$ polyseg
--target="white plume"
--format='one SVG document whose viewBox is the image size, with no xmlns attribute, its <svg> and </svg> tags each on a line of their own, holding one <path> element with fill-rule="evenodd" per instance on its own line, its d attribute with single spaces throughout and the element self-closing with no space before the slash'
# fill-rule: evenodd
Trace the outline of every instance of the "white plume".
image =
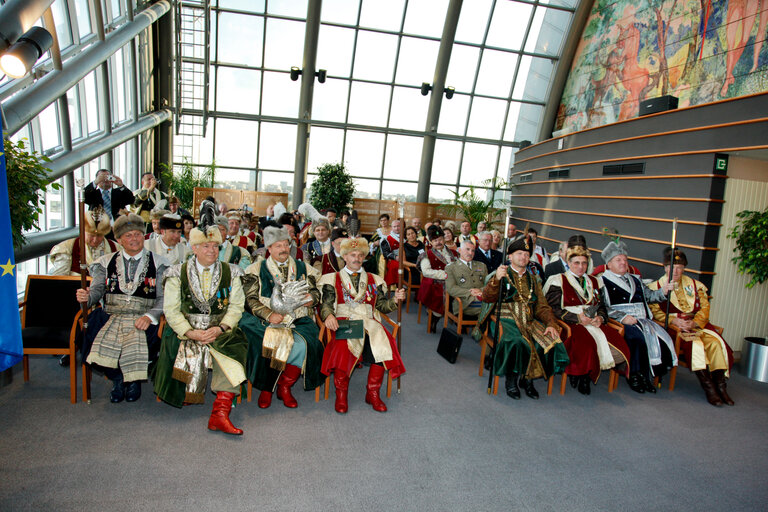
<svg viewBox="0 0 768 512">
<path fill-rule="evenodd" d="M 298 211 L 307 219 L 311 220 L 313 222 L 326 218 L 318 212 L 314 206 L 307 202 L 302 204 L 298 207 Z"/>
<path fill-rule="evenodd" d="M 287 211 L 286 207 L 281 203 L 283 202 L 277 202 L 274 207 L 274 219 L 278 219 Z"/>
</svg>

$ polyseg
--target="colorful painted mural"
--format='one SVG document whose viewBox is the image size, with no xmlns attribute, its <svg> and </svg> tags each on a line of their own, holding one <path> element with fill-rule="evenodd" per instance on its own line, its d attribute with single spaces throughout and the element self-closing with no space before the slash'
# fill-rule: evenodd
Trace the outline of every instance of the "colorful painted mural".
<svg viewBox="0 0 768 512">
<path fill-rule="evenodd" d="M 639 101 L 669 94 L 679 98 L 679 107 L 706 103 L 726 98 L 768 91 L 768 47 L 766 43 L 768 23 L 768 0 L 595 0 L 572 65 L 558 112 L 555 129 L 559 133 L 567 133 L 638 116 Z"/>
</svg>

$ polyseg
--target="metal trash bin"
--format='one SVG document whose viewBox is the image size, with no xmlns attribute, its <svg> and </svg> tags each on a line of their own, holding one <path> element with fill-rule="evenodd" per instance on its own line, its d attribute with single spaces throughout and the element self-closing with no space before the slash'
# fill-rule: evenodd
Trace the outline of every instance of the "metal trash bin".
<svg viewBox="0 0 768 512">
<path fill-rule="evenodd" d="M 750 378 L 761 382 L 768 383 L 768 347 L 766 338 L 750 337 L 745 337 L 745 355 L 742 362 L 744 373 Z"/>
</svg>

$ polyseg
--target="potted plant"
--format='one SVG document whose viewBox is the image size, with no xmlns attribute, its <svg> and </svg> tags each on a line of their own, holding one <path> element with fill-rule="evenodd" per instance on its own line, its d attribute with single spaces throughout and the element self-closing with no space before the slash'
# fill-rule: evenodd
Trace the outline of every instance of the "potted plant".
<svg viewBox="0 0 768 512">
<path fill-rule="evenodd" d="M 455 217 L 459 214 L 471 223 L 473 230 L 477 228 L 478 222 L 483 221 L 491 223 L 502 220 L 505 213 L 505 209 L 512 204 L 511 199 L 496 198 L 496 192 L 501 191 L 509 191 L 514 186 L 499 178 L 492 178 L 482 182 L 483 187 L 490 188 L 490 199 L 482 199 L 474 185 L 470 185 L 468 189 L 461 193 L 451 190 L 454 197 L 453 203 L 441 205 L 438 208 L 447 214 Z"/>
<path fill-rule="evenodd" d="M 214 186 L 216 166 L 215 161 L 209 165 L 201 167 L 192 165 L 185 157 L 183 164 L 174 171 L 173 167 L 163 163 L 160 164 L 161 170 L 161 177 L 167 188 L 167 192 L 176 196 L 179 200 L 181 207 L 188 210 L 192 209 L 194 198 L 194 191 L 195 187 L 210 188 Z"/>
<path fill-rule="evenodd" d="M 355 189 L 355 185 L 353 179 L 347 171 L 343 163 L 338 163 L 332 164 L 328 163 L 318 168 L 318 176 L 312 183 L 310 187 L 309 201 L 316 209 L 321 210 L 331 207 L 336 209 L 340 212 L 348 209 L 352 206 Z"/>
<path fill-rule="evenodd" d="M 27 242 L 23 232 L 39 228 L 38 222 L 45 203 L 44 194 L 48 186 L 55 190 L 61 189 L 61 185 L 51 181 L 49 175 L 50 171 L 46 166 L 50 159 L 34 151 L 30 154 L 26 149 L 24 139 L 15 143 L 8 139 L 4 139 L 4 149 L 6 160 L 7 185 L 9 193 L 9 206 L 14 249 L 19 249 Z"/>
<path fill-rule="evenodd" d="M 751 289 L 754 285 L 764 283 L 768 278 L 768 207 L 763 212 L 746 210 L 736 213 L 738 220 L 736 225 L 727 236 L 736 241 L 735 253 L 738 253 L 731 259 L 737 266 L 738 273 L 751 276 L 750 280 L 745 286 Z"/>
</svg>

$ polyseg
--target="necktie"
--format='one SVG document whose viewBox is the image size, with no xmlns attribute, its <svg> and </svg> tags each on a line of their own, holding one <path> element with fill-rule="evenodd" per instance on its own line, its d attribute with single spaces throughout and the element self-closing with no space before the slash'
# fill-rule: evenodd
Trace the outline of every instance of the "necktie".
<svg viewBox="0 0 768 512">
<path fill-rule="evenodd" d="M 128 272 L 128 280 L 131 281 L 134 279 L 137 268 L 138 262 L 136 259 L 132 258 L 129 259 Z"/>
<path fill-rule="evenodd" d="M 486 251 L 485 254 L 486 258 L 490 261 L 491 260 L 491 256 L 490 251 Z"/>
<path fill-rule="evenodd" d="M 205 268 L 203 271 L 201 287 L 205 298 L 209 299 L 210 297 L 211 273 L 209 268 Z"/>
<path fill-rule="evenodd" d="M 111 200 L 111 195 L 109 190 L 102 189 L 103 206 L 106 212 L 110 219 L 113 218 Z"/>
</svg>

